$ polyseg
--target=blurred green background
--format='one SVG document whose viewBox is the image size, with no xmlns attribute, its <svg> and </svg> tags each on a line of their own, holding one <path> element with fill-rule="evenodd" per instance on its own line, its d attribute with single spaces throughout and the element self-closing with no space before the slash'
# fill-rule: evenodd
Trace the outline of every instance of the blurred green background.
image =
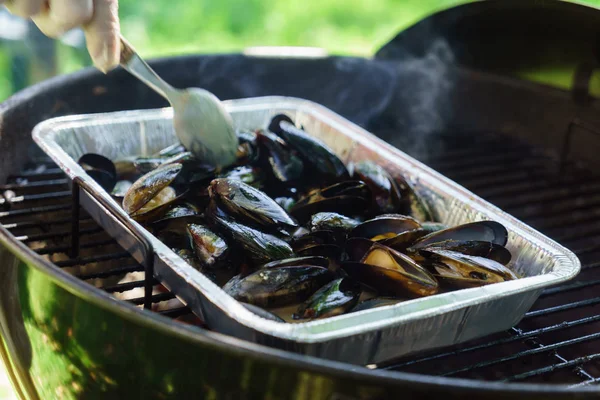
<svg viewBox="0 0 600 400">
<path fill-rule="evenodd" d="M 120 0 L 120 13 L 123 33 L 142 55 L 147 57 L 164 56 L 189 53 L 207 53 L 240 51 L 246 47 L 262 45 L 297 46 L 311 46 L 322 47 L 335 54 L 369 56 L 401 30 L 436 10 L 455 4 L 465 3 L 470 0 L 312 0 L 269 2 L 262 0 L 237 0 L 215 1 L 202 0 L 182 3 L 165 0 L 141 1 L 137 0 Z M 10 57 L 14 55 L 4 46 L 0 46 L 0 102 L 14 91 L 11 76 Z M 67 46 L 58 44 L 57 73 L 67 73 L 81 68 L 85 63 Z"/>
</svg>

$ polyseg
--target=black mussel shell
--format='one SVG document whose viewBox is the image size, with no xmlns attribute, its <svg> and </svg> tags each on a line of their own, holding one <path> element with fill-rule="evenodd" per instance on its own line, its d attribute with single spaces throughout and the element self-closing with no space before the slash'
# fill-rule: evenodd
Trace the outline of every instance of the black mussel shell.
<svg viewBox="0 0 600 400">
<path fill-rule="evenodd" d="M 330 282 L 321 288 L 316 292 L 303 304 L 299 307 L 297 312 L 292 315 L 293 319 L 310 319 L 325 318 L 343 314 L 354 307 L 357 303 L 360 297 L 362 290 L 360 284 L 351 278 L 345 277 Z"/>
<path fill-rule="evenodd" d="M 125 195 L 123 201 L 123 208 L 130 215 L 138 211 L 164 189 L 167 188 L 180 172 L 182 167 L 182 164 L 173 164 L 158 168 L 144 175 L 134 182 Z"/>
<path fill-rule="evenodd" d="M 227 215 L 241 222 L 254 225 L 254 226 L 271 231 L 289 228 L 294 228 L 298 226 L 282 208 L 271 198 L 264 193 L 240 181 L 229 179 L 223 179 L 219 178 L 212 181 L 209 188 L 210 197 L 214 200 L 218 207 L 222 209 Z"/>
<path fill-rule="evenodd" d="M 433 221 L 433 214 L 427 202 L 419 196 L 410 182 L 403 177 L 397 177 L 396 182 L 400 190 L 402 202 L 401 211 L 403 213 L 407 213 L 420 221 Z"/>
<path fill-rule="evenodd" d="M 518 278 L 512 271 L 505 266 L 493 260 L 483 257 L 467 255 L 459 252 L 430 248 L 419 251 L 424 256 L 437 262 L 435 266 L 438 274 L 443 275 L 459 276 L 463 278 L 480 280 L 482 284 L 495 283 L 516 279 Z M 450 271 L 445 275 L 444 271 L 439 269 L 441 263 Z"/>
<path fill-rule="evenodd" d="M 378 214 L 383 213 L 394 213 L 399 211 L 401 207 L 401 196 L 400 189 L 395 181 L 385 169 L 373 161 L 361 161 L 351 165 L 350 169 L 352 170 L 354 179 L 358 179 L 366 183 L 371 190 L 373 203 L 373 212 Z"/>
<path fill-rule="evenodd" d="M 293 251 L 289 244 L 273 235 L 259 231 L 255 229 L 227 219 L 219 216 L 213 211 L 211 211 L 211 219 L 223 234 L 231 240 L 231 242 L 241 246 L 246 254 L 253 260 L 256 265 L 262 265 L 271 261 L 289 258 L 293 256 Z"/>
<path fill-rule="evenodd" d="M 272 122 L 269 127 L 271 131 L 282 137 L 289 146 L 296 150 L 303 160 L 305 165 L 315 169 L 319 174 L 317 177 L 325 181 L 332 180 L 341 180 L 347 178 L 349 175 L 345 165 L 332 150 L 319 140 L 311 136 L 288 121 L 279 119 L 279 124 Z M 277 115 L 274 120 L 278 119 Z"/>
<path fill-rule="evenodd" d="M 394 305 L 404 300 L 395 298 L 394 298 L 377 297 L 375 298 L 366 300 L 361 302 L 354 307 L 350 312 L 356 312 L 371 309 L 387 306 Z"/>
<path fill-rule="evenodd" d="M 488 258 L 506 266 L 510 263 L 512 256 L 510 252 L 507 248 L 491 242 L 477 241 L 461 241 L 447 240 L 447 241 L 435 243 L 422 249 L 423 251 L 432 250 L 445 250 L 452 251 L 468 255 Z"/>
<path fill-rule="evenodd" d="M 206 267 L 213 268 L 219 268 L 227 265 L 229 248 L 225 240 L 211 230 L 206 226 L 199 224 L 187 224 L 187 231 L 191 246 L 201 264 Z"/>
<path fill-rule="evenodd" d="M 259 159 L 260 153 L 259 147 L 257 139 L 257 134 L 252 131 L 240 131 L 236 133 L 238 141 L 237 161 L 239 165 L 253 164 Z"/>
<path fill-rule="evenodd" d="M 356 181 L 346 181 L 328 187 L 323 189 L 317 189 L 312 191 L 302 198 L 291 208 L 290 213 L 302 223 L 306 222 L 315 214 L 322 212 L 335 212 L 347 216 L 361 215 L 365 213 L 370 201 L 370 191 L 364 182 Z"/>
<path fill-rule="evenodd" d="M 240 303 L 247 309 L 253 313 L 265 319 L 274 321 L 279 322 L 286 322 L 282 318 L 260 307 L 250 304 L 242 302 Z"/>
<path fill-rule="evenodd" d="M 93 153 L 86 153 L 78 161 L 79 165 L 83 168 L 86 173 L 104 189 L 109 192 L 112 191 L 117 182 L 118 177 L 116 168 L 113 162 L 109 159 L 101 155 Z"/>
<path fill-rule="evenodd" d="M 369 249 L 376 243 L 369 239 L 356 237 L 358 238 L 349 238 L 345 244 L 345 250 L 349 261 L 355 261 L 357 262 L 361 260 Z"/>
<path fill-rule="evenodd" d="M 140 209 L 129 215 L 138 222 L 148 224 L 164 218 L 165 214 L 177 204 L 182 201 L 186 196 L 188 192 L 180 193 L 170 186 L 163 189 Z"/>
<path fill-rule="evenodd" d="M 385 239 L 378 241 L 383 245 L 387 246 L 401 252 L 404 252 L 418 240 L 430 232 L 420 228 L 419 229 L 409 230 L 401 233 L 395 236 Z"/>
<path fill-rule="evenodd" d="M 436 243 L 448 240 L 463 241 L 481 241 L 490 242 L 502 246 L 506 245 L 508 238 L 508 232 L 502 224 L 494 221 L 479 221 L 477 222 L 469 223 L 446 229 L 432 233 L 423 237 L 412 246 L 410 250 L 418 250 Z"/>
<path fill-rule="evenodd" d="M 319 256 L 307 256 L 303 257 L 296 257 L 285 259 L 273 261 L 264 265 L 260 268 L 275 268 L 287 266 L 317 266 L 325 268 L 329 267 L 329 261 L 327 258 Z"/>
<path fill-rule="evenodd" d="M 378 241 L 395 237 L 399 234 L 421 228 L 420 223 L 410 216 L 395 215 L 383 215 L 364 222 L 355 227 L 349 234 L 349 237 L 362 237 L 370 239 L 374 241 Z"/>
<path fill-rule="evenodd" d="M 333 279 L 333 275 L 328 269 L 314 266 L 290 266 L 288 267 L 260 269 L 242 278 L 234 278 L 224 286 L 223 290 L 237 300 L 258 306 L 267 308 L 280 307 L 304 301 L 317 290 L 325 284 Z"/>
<path fill-rule="evenodd" d="M 307 227 L 312 231 L 320 231 L 324 230 L 329 231 L 337 231 L 348 232 L 359 224 L 359 221 L 334 212 L 319 212 L 311 217 Z"/>
<path fill-rule="evenodd" d="M 274 134 L 266 131 L 261 131 L 257 133 L 258 141 L 263 148 L 260 153 L 264 159 L 263 164 L 267 165 L 271 171 L 274 178 L 277 182 L 286 183 L 297 181 L 301 178 L 304 171 L 304 164 L 301 159 L 294 154 L 294 153 L 281 138 Z"/>
<path fill-rule="evenodd" d="M 359 262 L 347 262 L 342 264 L 342 268 L 352 277 L 362 283 L 374 289 L 381 295 L 417 297 L 432 295 L 438 292 L 438 284 L 433 276 L 409 257 L 401 253 L 375 242 Z"/>
</svg>

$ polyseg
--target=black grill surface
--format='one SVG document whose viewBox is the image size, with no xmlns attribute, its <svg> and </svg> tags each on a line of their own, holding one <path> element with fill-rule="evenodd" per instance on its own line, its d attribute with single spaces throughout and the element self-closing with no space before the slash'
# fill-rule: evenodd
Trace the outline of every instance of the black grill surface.
<svg viewBox="0 0 600 400">
<path fill-rule="evenodd" d="M 390 134 L 396 146 L 574 251 L 581 260 L 583 268 L 579 276 L 566 284 L 546 290 L 520 323 L 508 331 L 454 347 L 393 361 L 376 367 L 394 370 L 492 381 L 561 383 L 574 386 L 594 384 L 600 380 L 600 201 L 600 177 L 580 166 L 560 164 L 559 159 L 521 143 L 491 134 L 463 135 L 439 135 L 427 139 L 427 146 L 415 146 L 414 138 L 398 138 Z M 58 168 L 46 159 L 31 160 L 20 175 L 10 177 L 0 188 L 0 223 L 20 240 L 55 264 L 94 286 L 141 307 L 144 301 L 144 268 L 138 264 L 82 211 L 80 218 L 80 255 L 70 259 L 71 194 L 67 179 Z M 202 326 L 202 322 L 158 282 L 154 281 L 152 310 L 181 321 Z"/>
</svg>

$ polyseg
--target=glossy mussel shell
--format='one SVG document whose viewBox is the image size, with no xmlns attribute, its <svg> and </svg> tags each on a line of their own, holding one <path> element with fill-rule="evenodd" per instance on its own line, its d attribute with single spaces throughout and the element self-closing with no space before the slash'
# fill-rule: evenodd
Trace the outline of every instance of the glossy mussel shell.
<svg viewBox="0 0 600 400">
<path fill-rule="evenodd" d="M 359 262 L 353 261 L 346 262 L 341 266 L 351 277 L 375 289 L 380 295 L 417 297 L 428 296 L 438 292 L 438 283 L 432 275 L 409 257 L 388 247 L 372 242 Z M 365 247 L 365 239 L 349 241 L 347 248 L 354 245 Z M 355 256 L 358 250 L 352 249 Z"/>
<path fill-rule="evenodd" d="M 139 210 L 170 184 L 181 170 L 182 164 L 172 164 L 155 169 L 144 175 L 134 182 L 125 195 L 123 202 L 123 208 L 130 215 Z"/>
<path fill-rule="evenodd" d="M 423 237 L 411 246 L 411 250 L 416 250 L 424 248 L 436 243 L 448 240 L 461 241 L 479 241 L 490 242 L 502 246 L 506 245 L 508 238 L 508 232 L 502 224 L 494 221 L 480 221 L 469 223 L 446 229 L 435 232 Z"/>
<path fill-rule="evenodd" d="M 328 269 L 315 266 L 287 266 L 285 267 L 260 269 L 242 278 L 235 277 L 223 287 L 223 290 L 237 300 L 265 308 L 280 307 L 304 301 L 318 289 L 333 279 L 333 275 Z"/>
<path fill-rule="evenodd" d="M 391 213 L 398 212 L 401 206 L 401 196 L 400 189 L 395 181 L 385 169 L 378 164 L 369 160 L 351 164 L 350 170 L 352 171 L 353 177 L 366 183 L 371 190 L 373 203 L 373 212 L 378 214 L 383 213 Z"/>
<path fill-rule="evenodd" d="M 510 263 L 512 256 L 509 250 L 505 247 L 491 242 L 479 241 L 465 241 L 447 240 L 447 241 L 435 243 L 422 249 L 424 253 L 428 250 L 441 250 L 452 251 L 467 255 L 487 258 L 495 261 L 503 265 L 507 265 Z"/>
<path fill-rule="evenodd" d="M 360 284 L 351 278 L 346 277 L 339 278 L 325 285 L 311 296 L 305 303 L 300 306 L 298 310 L 293 316 L 294 319 L 313 319 L 330 317 L 343 314 L 354 307 L 357 303 L 360 297 L 362 290 Z"/>
<path fill-rule="evenodd" d="M 390 214 L 377 217 L 364 222 L 358 225 L 349 233 L 348 237 L 358 237 L 367 238 L 375 241 L 379 241 L 392 238 L 405 232 L 420 229 L 421 227 L 420 223 L 412 217 L 396 214 Z"/>
<path fill-rule="evenodd" d="M 280 227 L 287 228 L 297 227 L 298 226 L 283 209 L 271 198 L 261 191 L 236 179 L 219 178 L 211 181 L 209 188 L 209 193 L 211 198 L 217 205 L 221 209 L 229 216 L 241 222 L 263 229 L 276 230 Z"/>
<path fill-rule="evenodd" d="M 443 278 L 448 285 L 458 287 L 471 287 L 502 282 L 509 280 L 517 279 L 517 276 L 509 269 L 500 263 L 484 257 L 472 256 L 453 251 L 431 248 L 420 251 L 433 261 L 429 268 L 433 270 L 436 274 Z"/>
</svg>

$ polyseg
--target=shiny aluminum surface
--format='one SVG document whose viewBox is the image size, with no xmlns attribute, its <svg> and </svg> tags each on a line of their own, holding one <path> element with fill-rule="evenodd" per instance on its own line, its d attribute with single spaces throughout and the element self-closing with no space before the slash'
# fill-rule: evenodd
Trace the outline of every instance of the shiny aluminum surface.
<svg viewBox="0 0 600 400">
<path fill-rule="evenodd" d="M 264 344 L 305 354 L 358 364 L 371 364 L 415 352 L 458 343 L 509 328 L 519 321 L 545 287 L 568 280 L 579 272 L 580 262 L 573 253 L 419 162 L 324 107 L 305 100 L 280 97 L 264 97 L 224 102 L 238 129 L 255 129 L 265 127 L 274 114 L 286 113 L 297 123 L 329 145 L 346 163 L 366 159 L 375 159 L 393 174 L 403 173 L 411 179 L 419 192 L 433 207 L 436 219 L 449 225 L 489 219 L 503 223 L 509 230 L 508 248 L 513 254 L 512 267 L 523 279 L 416 299 L 389 306 L 298 324 L 289 324 L 265 320 L 250 312 L 203 275 L 192 268 L 166 246 L 147 232 L 156 252 L 155 269 L 157 276 L 216 331 Z M 176 138 L 172 126 L 172 109 L 159 109 L 64 117 L 46 121 L 37 126 L 33 134 L 35 140 L 71 178 L 81 176 L 114 205 L 112 212 L 124 213 L 118 204 L 77 165 L 76 161 L 83 153 L 94 152 L 113 158 L 135 155 L 148 155 L 175 142 Z M 82 193 L 82 205 L 120 244 L 140 260 L 141 254 L 134 240 L 121 224 L 97 203 Z"/>
</svg>

